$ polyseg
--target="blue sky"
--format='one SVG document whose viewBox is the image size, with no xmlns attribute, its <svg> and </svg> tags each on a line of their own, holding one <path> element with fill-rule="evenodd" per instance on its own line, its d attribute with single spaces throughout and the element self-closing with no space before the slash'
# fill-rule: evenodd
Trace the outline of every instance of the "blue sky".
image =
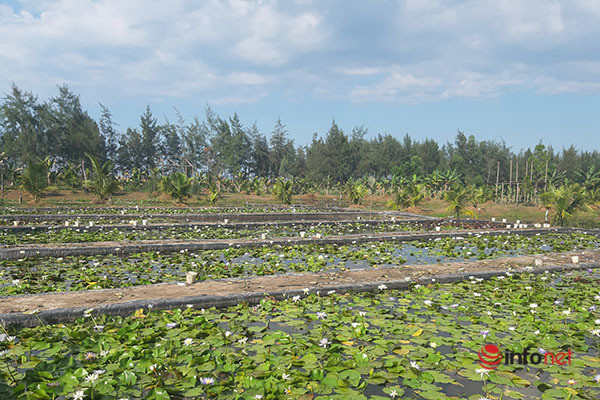
<svg viewBox="0 0 600 400">
<path fill-rule="evenodd" d="M 56 84 L 67 83 L 94 117 L 99 115 L 98 101 L 109 107 L 121 128 L 137 125 L 146 104 L 163 121 L 163 116 L 175 121 L 175 107 L 188 119 L 203 114 L 207 103 L 222 117 L 238 112 L 244 124 L 256 123 L 262 132 L 269 135 L 279 115 L 297 144 L 308 144 L 314 132 L 325 134 L 333 118 L 349 134 L 354 125 L 368 126 L 370 138 L 380 132 L 402 137 L 407 133 L 416 139 L 433 138 L 443 143 L 452 141 L 458 129 L 482 139 L 503 140 L 516 150 L 544 141 L 558 149 L 573 144 L 582 149 L 600 151 L 600 0 L 543 1 L 539 0 L 409 0 L 399 1 L 299 0 L 293 1 L 193 0 L 24 0 L 0 2 L 0 92 L 7 92 L 12 82 L 44 99 L 56 93 Z"/>
</svg>

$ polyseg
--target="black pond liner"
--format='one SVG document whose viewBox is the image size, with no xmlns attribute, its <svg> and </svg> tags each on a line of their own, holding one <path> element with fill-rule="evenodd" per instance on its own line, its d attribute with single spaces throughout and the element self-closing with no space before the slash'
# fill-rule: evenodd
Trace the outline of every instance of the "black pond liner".
<svg viewBox="0 0 600 400">
<path fill-rule="evenodd" d="M 285 291 L 277 290 L 269 292 L 252 292 L 219 296 L 200 295 L 173 299 L 140 300 L 99 306 L 92 309 L 91 315 L 95 316 L 104 314 L 109 315 L 127 316 L 139 309 L 166 310 L 191 306 L 198 308 L 223 308 L 243 303 L 251 305 L 259 304 L 263 298 L 268 297 L 279 300 L 305 294 L 303 289 Z M 508 270 L 494 270 L 468 273 L 433 276 L 408 281 L 404 280 L 383 281 L 316 287 L 309 287 L 311 293 L 319 292 L 324 295 L 331 291 L 340 294 L 346 293 L 375 292 L 380 291 L 379 286 L 384 284 L 387 289 L 406 290 L 415 284 L 444 283 L 456 282 L 470 279 L 470 277 L 486 279 L 505 275 Z M 33 327 L 42 324 L 52 324 L 72 322 L 78 318 L 83 317 L 88 307 L 73 307 L 38 312 L 34 314 L 14 313 L 0 314 L 0 322 L 4 327 L 11 326 Z M 540 268 L 511 270 L 513 274 L 525 273 L 540 274 L 548 272 L 561 272 L 579 270 L 596 269 L 600 268 L 600 263 L 584 263 L 549 266 Z M 65 293 L 47 293 L 40 296 L 59 296 Z"/>
<path fill-rule="evenodd" d="M 216 239 L 194 240 L 176 240 L 170 239 L 151 241 L 95 242 L 71 244 L 32 245 L 14 246 L 0 249 L 0 260 L 15 260 L 28 258 L 81 256 L 107 255 L 112 254 L 123 255 L 146 252 L 153 252 L 170 253 L 184 250 L 191 251 L 214 250 L 225 249 L 230 247 L 249 248 L 279 245 L 299 245 L 310 244 L 331 245 L 336 244 L 341 245 L 382 241 L 404 242 L 409 241 L 423 241 L 431 239 L 448 237 L 480 235 L 495 236 L 509 234 L 517 234 L 525 236 L 529 236 L 553 233 L 580 233 L 584 230 L 569 228 L 528 228 L 524 229 L 496 230 L 490 231 L 484 230 L 460 232 L 456 231 L 446 232 L 409 232 L 362 234 L 337 236 L 327 236 L 319 239 L 311 238 L 288 237 L 267 239 Z M 592 234 L 590 230 L 584 231 Z"/>
</svg>

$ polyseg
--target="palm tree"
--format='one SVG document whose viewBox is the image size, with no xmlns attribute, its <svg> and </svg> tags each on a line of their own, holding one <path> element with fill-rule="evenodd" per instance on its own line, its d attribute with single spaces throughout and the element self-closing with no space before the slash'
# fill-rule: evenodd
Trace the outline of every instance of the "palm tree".
<svg viewBox="0 0 600 400">
<path fill-rule="evenodd" d="M 472 201 L 472 192 L 468 188 L 460 186 L 455 186 L 452 190 L 445 193 L 445 199 L 449 204 L 447 208 L 447 211 L 455 214 L 457 219 L 460 219 L 460 215 L 464 213 L 473 217 L 476 217 L 475 213 L 471 210 L 467 209 L 467 205 Z"/>
<path fill-rule="evenodd" d="M 178 200 L 180 203 L 184 203 L 184 200 L 189 196 L 192 186 L 193 182 L 192 178 L 187 177 L 187 175 L 181 172 L 177 172 L 163 178 L 160 183 L 161 189 L 164 192 L 168 194 L 173 198 Z"/>
<path fill-rule="evenodd" d="M 573 215 L 575 211 L 583 209 L 591 209 L 588 195 L 585 189 L 578 184 L 573 184 L 569 185 L 564 185 L 557 188 L 553 188 L 541 194 L 540 198 L 545 207 L 553 210 L 554 212 L 553 220 L 561 226 Z"/>
<path fill-rule="evenodd" d="M 21 184 L 20 185 L 21 189 L 24 190 L 33 196 L 35 201 L 38 201 L 43 195 L 44 190 L 48 187 L 48 183 L 47 179 L 50 161 L 48 157 L 46 159 L 35 162 L 30 162 L 23 171 L 20 177 Z"/>
<path fill-rule="evenodd" d="M 86 155 L 90 160 L 92 167 L 92 179 L 88 180 L 84 182 L 85 186 L 93 193 L 99 196 L 100 200 L 104 201 L 110 197 L 119 190 L 119 185 L 113 174 L 114 164 L 109 160 L 102 164 L 98 159 L 91 155 L 86 153 Z"/>
</svg>

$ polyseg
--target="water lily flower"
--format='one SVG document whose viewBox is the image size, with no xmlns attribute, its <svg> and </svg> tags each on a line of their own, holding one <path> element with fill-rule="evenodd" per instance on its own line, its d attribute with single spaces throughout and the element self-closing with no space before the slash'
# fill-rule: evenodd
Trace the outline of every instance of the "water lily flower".
<svg viewBox="0 0 600 400">
<path fill-rule="evenodd" d="M 184 341 L 184 345 L 187 346 L 189 346 L 193 344 L 194 342 L 192 338 L 186 338 Z"/>
<path fill-rule="evenodd" d="M 568 384 L 573 385 L 577 383 L 577 381 L 573 379 L 569 379 L 571 380 L 568 380 Z"/>
<path fill-rule="evenodd" d="M 151 371 L 155 371 L 158 367 L 158 365 L 157 364 L 153 364 L 151 365 L 147 368 Z"/>
<path fill-rule="evenodd" d="M 99 332 L 103 332 L 104 328 L 104 325 L 96 325 L 93 327 L 94 331 Z"/>
<path fill-rule="evenodd" d="M 170 329 L 177 327 L 178 324 L 173 322 L 169 323 L 167 323 L 166 326 L 169 330 Z"/>
<path fill-rule="evenodd" d="M 258 400 L 263 398 L 263 395 L 257 394 L 253 397 Z"/>
<path fill-rule="evenodd" d="M 595 322 L 595 324 L 600 324 L 600 319 L 596 319 Z"/>
<path fill-rule="evenodd" d="M 590 330 L 590 334 L 591 333 L 593 334 L 591 335 L 600 336 L 600 329 L 593 329 L 595 330 Z"/>
<path fill-rule="evenodd" d="M 72 400 L 83 400 L 85 396 L 84 390 L 79 390 L 77 391 L 70 396 L 74 399 Z"/>
<path fill-rule="evenodd" d="M 303 291 L 306 296 L 309 292 L 310 291 L 309 288 L 304 288 Z"/>
<path fill-rule="evenodd" d="M 515 331 L 516 327 L 512 326 L 510 326 L 508 327 L 509 331 Z"/>
<path fill-rule="evenodd" d="M 425 300 L 424 303 L 426 306 L 430 306 L 434 303 L 430 300 Z"/>
<path fill-rule="evenodd" d="M 387 286 L 384 284 L 380 284 L 378 287 L 379 290 L 382 291 L 387 289 Z"/>
<path fill-rule="evenodd" d="M 360 311 L 359 314 L 359 316 L 363 317 L 366 316 L 366 312 L 364 311 Z"/>
<path fill-rule="evenodd" d="M 88 374 L 85 379 L 86 382 L 93 383 L 98 379 L 99 375 L 95 374 L 97 373 L 91 373 L 93 374 Z"/>
<path fill-rule="evenodd" d="M 356 322 L 352 322 L 351 325 L 353 328 L 357 328 L 360 324 L 361 323 Z"/>
<path fill-rule="evenodd" d="M 284 372 L 282 375 L 282 379 L 284 380 L 288 380 L 290 379 L 290 375 Z"/>
<path fill-rule="evenodd" d="M 331 343 L 332 342 L 329 342 L 327 338 L 322 338 L 319 343 L 319 346 L 326 348 L 327 345 Z"/>
<path fill-rule="evenodd" d="M 476 297 L 481 297 L 481 294 L 477 292 L 473 292 L 473 296 Z"/>
<path fill-rule="evenodd" d="M 474 371 L 479 374 L 482 379 L 484 375 L 489 376 L 489 371 L 486 369 L 481 368 Z"/>
<path fill-rule="evenodd" d="M 398 394 L 396 390 L 394 389 L 392 389 L 389 394 L 389 395 L 391 398 L 395 398 Z"/>
<path fill-rule="evenodd" d="M 593 305 L 592 307 L 591 305 L 588 309 L 588 311 L 595 311 L 597 308 L 597 306 Z"/>
<path fill-rule="evenodd" d="M 299 301 L 300 300 L 300 296 L 298 295 L 292 297 L 292 301 L 295 303 Z"/>
<path fill-rule="evenodd" d="M 228 337 L 233 333 L 229 331 L 225 331 L 224 335 L 226 336 L 224 337 Z"/>
<path fill-rule="evenodd" d="M 594 379 L 596 383 L 600 384 L 600 374 L 597 374 L 594 378 Z"/>
<path fill-rule="evenodd" d="M 210 385 L 214 383 L 214 378 L 210 377 L 201 377 L 200 379 L 200 383 L 204 385 Z"/>
<path fill-rule="evenodd" d="M 239 338 L 238 343 L 241 345 L 245 345 L 247 343 L 247 339 L 249 338 L 245 337 L 244 337 L 240 339 Z"/>
<path fill-rule="evenodd" d="M 11 342 L 15 340 L 17 338 L 14 336 L 10 336 L 6 334 L 2 333 L 4 334 L 0 334 L 0 342 Z"/>
<path fill-rule="evenodd" d="M 410 366 L 415 369 L 420 370 L 420 366 L 419 365 L 416 361 L 410 361 Z"/>
<path fill-rule="evenodd" d="M 563 310 L 562 313 L 563 314 L 566 316 L 570 315 L 571 312 L 569 308 L 568 310 Z"/>
<path fill-rule="evenodd" d="M 316 313 L 317 319 L 319 319 L 324 320 L 326 317 L 326 313 L 324 312 L 318 312 Z"/>
<path fill-rule="evenodd" d="M 100 352 L 100 356 L 104 357 L 105 356 L 109 354 L 110 350 L 103 350 L 101 351 Z"/>
<path fill-rule="evenodd" d="M 528 306 L 532 309 L 534 309 L 538 307 L 538 304 L 534 303 L 532 303 Z"/>
<path fill-rule="evenodd" d="M 92 360 L 96 358 L 96 354 L 93 352 L 87 352 L 85 355 L 85 360 L 87 361 Z"/>
<path fill-rule="evenodd" d="M 438 345 L 434 342 L 430 342 L 430 344 L 429 344 L 431 348 L 436 348 L 437 346 Z"/>
<path fill-rule="evenodd" d="M 541 331 L 538 330 L 534 331 L 535 336 L 536 335 L 539 335 L 541 333 L 539 332 Z"/>
<path fill-rule="evenodd" d="M 489 334 L 489 330 L 483 330 L 481 331 L 480 332 L 480 333 L 483 337 L 484 338 Z"/>
</svg>

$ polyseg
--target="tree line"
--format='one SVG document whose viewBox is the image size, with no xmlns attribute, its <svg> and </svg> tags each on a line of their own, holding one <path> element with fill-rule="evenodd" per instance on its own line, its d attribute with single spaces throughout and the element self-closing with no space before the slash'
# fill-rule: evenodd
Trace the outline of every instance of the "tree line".
<svg viewBox="0 0 600 400">
<path fill-rule="evenodd" d="M 333 121 L 325 135 L 314 134 L 310 143 L 303 145 L 295 144 L 284 124 L 279 118 L 269 134 L 262 133 L 255 124 L 245 127 L 237 114 L 223 118 L 207 106 L 202 118 L 196 116 L 188 121 L 177 111 L 174 122 L 165 118 L 161 123 L 148 106 L 141 115 L 139 125 L 121 130 L 107 107 L 101 105 L 101 117 L 96 121 L 82 108 L 80 97 L 65 85 L 59 86 L 57 95 L 45 101 L 13 84 L 0 103 L 0 148 L 2 171 L 6 179 L 14 181 L 27 166 L 45 161 L 50 173 L 62 176 L 67 181 L 85 180 L 94 160 L 101 165 L 110 160 L 117 176 L 123 179 L 144 180 L 180 172 L 188 177 L 224 177 L 230 179 L 300 179 L 325 188 L 361 179 L 404 181 L 433 179 L 442 182 L 457 182 L 476 187 L 507 183 L 506 195 L 515 190 L 509 183 L 520 182 L 523 196 L 566 183 L 578 183 L 584 186 L 597 188 L 600 176 L 596 169 L 600 162 L 599 151 L 581 151 L 572 146 L 558 151 L 551 146 L 540 143 L 533 148 L 516 151 L 502 141 L 486 140 L 482 141 L 458 131 L 454 141 L 442 144 L 433 139 L 415 140 L 408 135 L 399 139 L 389 134 L 380 134 L 368 139 L 368 129 L 363 126 L 354 127 L 348 135 Z"/>
</svg>

